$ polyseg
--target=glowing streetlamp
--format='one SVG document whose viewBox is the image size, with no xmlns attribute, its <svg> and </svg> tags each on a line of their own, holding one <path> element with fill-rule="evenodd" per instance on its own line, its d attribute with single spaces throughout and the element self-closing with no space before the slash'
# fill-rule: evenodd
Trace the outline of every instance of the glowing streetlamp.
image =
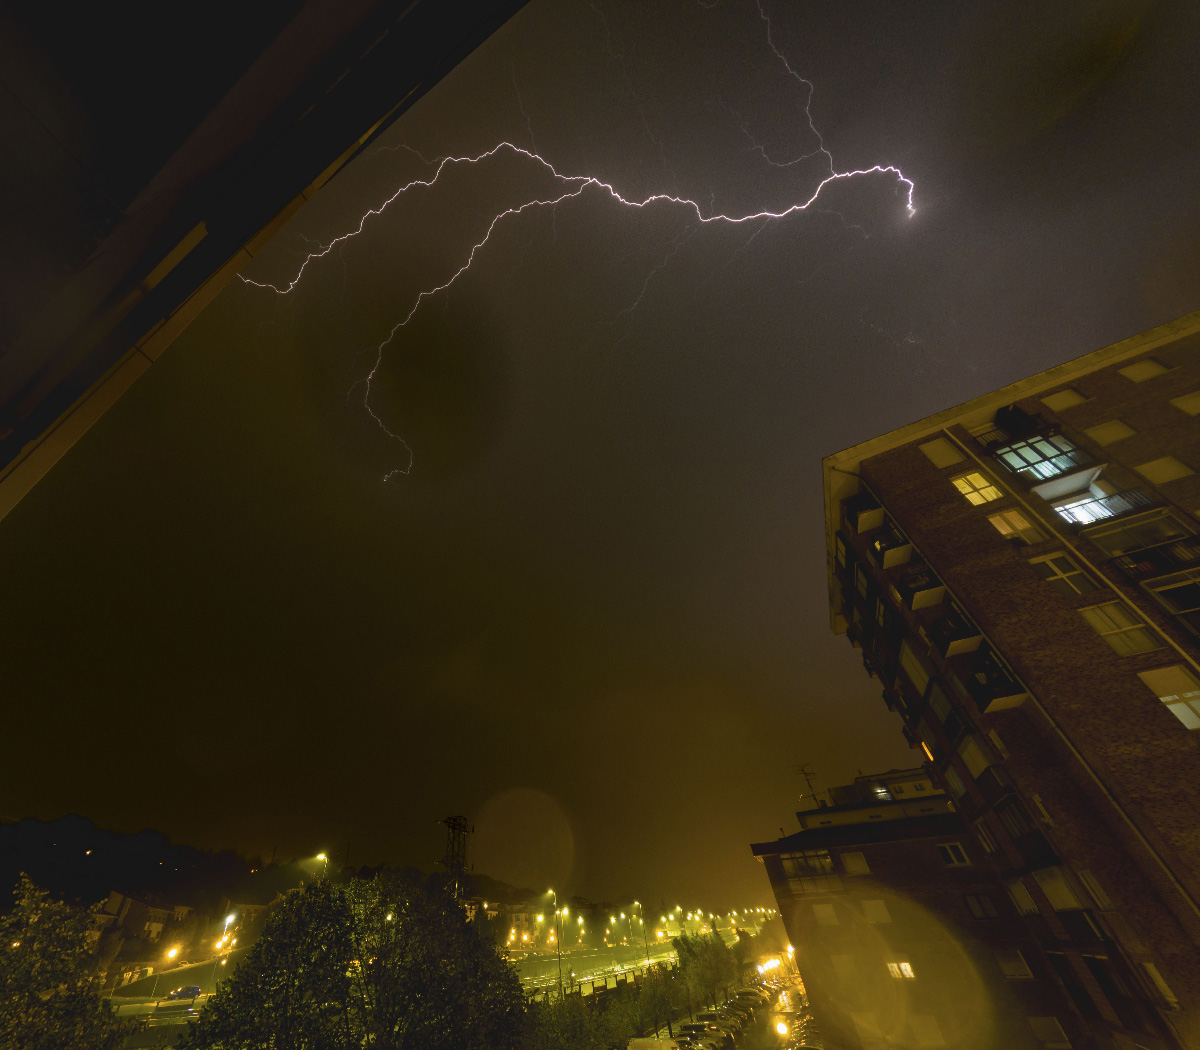
<svg viewBox="0 0 1200 1050">
<path fill-rule="evenodd" d="M 555 908 L 555 915 L 557 934 L 554 939 L 556 944 L 558 976 L 558 985 L 560 996 L 560 1002 L 564 997 L 562 977 L 561 952 L 561 918 L 557 903 L 557 896 L 554 890 L 551 889 L 547 892 L 553 897 L 553 901 Z"/>
</svg>

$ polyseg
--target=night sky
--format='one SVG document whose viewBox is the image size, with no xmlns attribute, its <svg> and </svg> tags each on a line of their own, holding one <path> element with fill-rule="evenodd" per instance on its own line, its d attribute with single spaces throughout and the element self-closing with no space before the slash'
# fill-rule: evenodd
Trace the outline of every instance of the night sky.
<svg viewBox="0 0 1200 1050">
<path fill-rule="evenodd" d="M 814 89 L 811 112 L 839 171 L 895 164 L 915 182 L 914 217 L 893 174 L 831 183 L 808 210 L 779 221 L 703 225 L 682 205 L 623 206 L 599 190 L 502 220 L 451 290 L 429 297 L 384 350 L 367 413 L 362 397 L 379 345 L 423 291 L 447 282 L 498 212 L 564 191 L 540 165 L 510 152 L 446 169 L 433 188 L 414 188 L 306 271 L 288 297 L 236 281 L 0 526 L 0 815 L 48 818 L 75 811 L 115 830 L 155 827 L 194 845 L 258 852 L 428 864 L 442 853 L 440 818 L 459 811 L 474 819 L 476 867 L 515 882 L 596 896 L 725 908 L 767 903 L 767 884 L 747 845 L 792 829 L 804 761 L 824 788 L 865 772 L 916 762 L 851 646 L 828 633 L 819 463 L 821 456 L 1200 307 L 1199 11 L 1190 3 L 773 3 L 770 39 Z M 603 178 L 630 200 L 661 192 L 695 200 L 705 214 L 779 211 L 809 198 L 830 169 L 804 113 L 809 91 L 774 53 L 754 3 L 532 2 L 301 211 L 243 276 L 286 284 L 306 258 L 444 155 L 479 155 L 504 140 L 540 153 L 562 173 Z"/>
</svg>

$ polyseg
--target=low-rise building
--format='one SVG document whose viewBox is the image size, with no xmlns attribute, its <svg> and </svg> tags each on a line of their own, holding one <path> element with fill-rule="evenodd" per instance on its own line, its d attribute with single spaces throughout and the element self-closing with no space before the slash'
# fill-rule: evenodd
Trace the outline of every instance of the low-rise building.
<svg viewBox="0 0 1200 1050">
<path fill-rule="evenodd" d="M 921 767 L 856 779 L 853 784 L 834 788 L 816 806 L 797 814 L 802 830 L 777 840 L 752 845 L 753 854 L 764 863 L 823 1042 L 829 1050 L 863 1050 L 949 1047 L 976 1050 L 1029 1050 L 1052 1045 L 1068 1046 L 1084 1029 L 1039 947 L 1034 932 L 1023 925 L 1004 887 L 948 798 Z"/>
</svg>

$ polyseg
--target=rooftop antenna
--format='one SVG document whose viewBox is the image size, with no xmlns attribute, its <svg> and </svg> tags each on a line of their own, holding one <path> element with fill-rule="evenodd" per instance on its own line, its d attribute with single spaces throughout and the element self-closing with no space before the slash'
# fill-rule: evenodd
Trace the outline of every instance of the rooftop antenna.
<svg viewBox="0 0 1200 1050">
<path fill-rule="evenodd" d="M 794 767 L 793 771 L 804 778 L 807 786 L 807 793 L 802 795 L 801 799 L 809 797 L 815 797 L 815 790 L 813 784 L 813 773 L 807 767 L 807 763 L 801 763 Z"/>
</svg>

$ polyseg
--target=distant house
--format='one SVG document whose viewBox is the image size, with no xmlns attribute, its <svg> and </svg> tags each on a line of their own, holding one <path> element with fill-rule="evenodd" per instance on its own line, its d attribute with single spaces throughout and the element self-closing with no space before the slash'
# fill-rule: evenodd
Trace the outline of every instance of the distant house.
<svg viewBox="0 0 1200 1050">
<path fill-rule="evenodd" d="M 164 907 L 130 895 L 112 891 L 97 917 L 96 940 L 100 939 L 100 932 L 105 929 L 119 928 L 127 939 L 135 938 L 154 942 L 160 939 L 165 928 L 181 911 L 185 916 L 190 909 L 185 906 L 173 907 Z"/>
</svg>

